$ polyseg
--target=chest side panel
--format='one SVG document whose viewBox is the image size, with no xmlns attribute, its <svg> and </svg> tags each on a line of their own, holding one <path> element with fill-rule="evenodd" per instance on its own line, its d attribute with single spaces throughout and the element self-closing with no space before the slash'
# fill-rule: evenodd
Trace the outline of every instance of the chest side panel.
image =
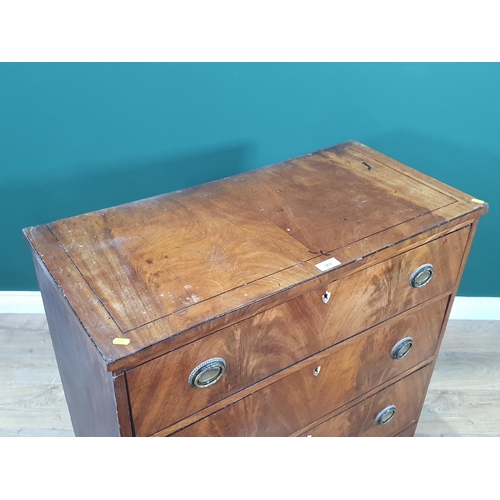
<svg viewBox="0 0 500 500">
<path fill-rule="evenodd" d="M 130 435 L 131 431 L 128 419 L 128 400 L 126 394 L 121 392 L 119 404 L 126 410 L 123 415 L 118 415 L 118 405 L 115 390 L 115 381 L 119 384 L 123 381 L 117 380 L 106 370 L 106 365 L 76 316 L 60 293 L 51 277 L 35 256 L 35 268 L 42 295 L 53 346 L 74 431 L 76 436 L 111 436 Z"/>
</svg>

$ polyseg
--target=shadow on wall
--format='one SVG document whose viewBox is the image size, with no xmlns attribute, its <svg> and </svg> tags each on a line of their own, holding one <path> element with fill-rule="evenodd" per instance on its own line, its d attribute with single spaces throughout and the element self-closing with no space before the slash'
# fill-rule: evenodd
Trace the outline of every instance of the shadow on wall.
<svg viewBox="0 0 500 500">
<path fill-rule="evenodd" d="M 0 209 L 3 216 L 3 240 L 0 246 L 0 290 L 37 290 L 38 288 L 29 248 L 22 235 L 22 228 L 36 225 L 165 193 L 193 186 L 240 173 L 248 169 L 248 157 L 251 146 L 241 145 L 196 153 L 182 157 L 161 159 L 125 165 L 104 165 L 99 168 L 95 166 L 76 169 L 55 178 L 44 177 L 28 179 L 16 185 L 0 185 Z"/>
<path fill-rule="evenodd" d="M 500 275 L 500 261 L 497 256 L 500 245 L 500 208 L 498 204 L 500 184 L 500 156 L 481 148 L 457 144 L 445 139 L 425 135 L 408 131 L 396 131 L 364 138 L 367 145 L 375 149 L 462 191 L 472 196 L 486 201 L 489 205 L 489 211 L 485 216 L 481 217 L 458 293 L 463 296 L 500 296 L 500 286 L 498 280 L 491 278 Z"/>
</svg>

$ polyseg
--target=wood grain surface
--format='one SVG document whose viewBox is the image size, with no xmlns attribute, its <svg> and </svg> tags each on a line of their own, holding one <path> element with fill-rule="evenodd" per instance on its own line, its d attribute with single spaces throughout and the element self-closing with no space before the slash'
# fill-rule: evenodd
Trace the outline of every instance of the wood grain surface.
<svg viewBox="0 0 500 500">
<path fill-rule="evenodd" d="M 315 308 L 294 306 L 285 308 L 275 308 L 257 318 L 253 318 L 182 348 L 127 372 L 131 405 L 137 433 L 145 435 L 156 432 L 193 413 L 256 383 L 360 331 L 356 322 L 350 328 L 347 322 L 340 321 L 342 311 L 326 318 L 318 314 L 316 319 Z M 433 354 L 448 301 L 448 296 L 411 311 L 405 321 L 394 319 L 394 327 L 403 339 L 405 331 L 419 341 L 404 363 L 405 368 L 424 360 Z M 187 380 L 192 370 L 203 361 L 220 356 L 227 361 L 226 373 L 217 384 L 203 389 L 194 389 L 188 385 Z M 326 310 L 330 304 L 321 302 L 321 292 L 317 292 L 315 301 Z M 381 305 L 386 308 L 386 301 L 373 301 L 374 307 Z M 344 309 L 349 307 L 347 300 Z M 365 327 L 372 326 L 366 322 Z M 369 314 L 363 317 L 370 318 Z"/>
<path fill-rule="evenodd" d="M 237 289 L 213 298 L 127 333 L 131 341 L 129 346 L 120 346 L 120 353 L 117 349 L 111 354 L 118 357 L 108 365 L 108 369 L 120 371 L 127 367 L 131 367 L 154 358 L 215 332 L 224 327 L 253 316 L 285 302 L 309 293 L 322 286 L 327 286 L 336 277 L 338 281 L 352 274 L 386 261 L 400 253 L 433 241 L 458 229 L 454 227 L 441 228 L 442 234 L 431 230 L 423 235 L 405 240 L 404 249 L 397 245 L 389 245 L 385 250 L 357 259 L 333 272 L 324 274 L 311 279 L 312 274 L 306 270 L 304 266 L 294 267 L 247 285 L 243 290 Z M 174 331 L 182 332 L 182 335 L 166 335 Z M 147 344 L 148 349 L 135 350 Z M 273 294 L 262 297 L 272 290 Z M 213 318 L 206 322 L 207 317 Z M 247 299 L 254 301 L 246 303 Z M 351 252 L 346 248 L 346 252 Z"/>
<path fill-rule="evenodd" d="M 84 437 L 121 436 L 117 412 L 117 404 L 113 376 L 106 369 L 101 357 L 83 328 L 79 319 L 74 313 L 65 299 L 60 293 L 44 266 L 36 258 L 35 268 L 42 295 L 45 310 L 57 363 L 70 413 L 75 435 Z"/>
<path fill-rule="evenodd" d="M 487 210 L 487 205 L 472 202 L 470 197 L 351 140 L 341 145 L 275 165 L 194 188 L 88 214 L 25 230 L 26 237 L 78 314 L 109 368 L 117 373 L 127 367 L 173 349 L 313 289 L 323 283 L 338 279 L 363 267 L 385 260 L 421 239 L 425 239 L 472 221 Z M 342 263 L 330 271 L 321 271 L 314 265 L 333 256 Z M 126 346 L 112 345 L 117 331 L 132 341 Z"/>
<path fill-rule="evenodd" d="M 178 434 L 221 435 L 290 435 L 316 425 L 366 398 L 433 361 L 480 214 L 486 213 L 488 205 L 415 171 L 356 142 L 352 141 L 241 175 L 24 230 L 32 251 L 57 359 L 76 435 L 165 435 L 185 426 Z M 227 371 L 219 383 L 201 392 L 186 385 L 188 372 L 207 358 L 220 357 L 227 359 Z M 385 358 L 401 332 L 412 330 L 420 339 L 410 354 L 399 362 Z M 418 290 L 409 286 L 410 275 L 420 264 L 434 265 L 434 279 Z M 420 413 L 422 398 L 416 398 L 411 413 Z M 396 432 L 404 431 L 412 423 L 406 420 Z M 321 361 L 312 377 L 310 368 Z M 319 300 L 326 294 L 331 301 Z"/>
<path fill-rule="evenodd" d="M 324 351 L 312 361 L 306 360 L 301 369 L 175 434 L 179 436 L 285 436 L 294 432 L 388 380 L 430 358 L 434 352 L 441 327 L 443 314 L 447 299 L 427 307 L 405 313 L 391 322 L 364 332 Z M 391 360 L 390 353 L 394 345 L 401 339 L 411 335 L 415 340 L 414 348 L 401 360 Z M 151 416 L 155 413 L 152 407 L 133 415 L 137 434 L 151 431 Z M 154 397 L 149 397 L 150 402 L 154 405 Z M 319 367 L 319 374 L 315 375 L 314 370 Z"/>
<path fill-rule="evenodd" d="M 500 393 L 497 386 L 499 377 L 498 366 L 500 355 L 500 321 L 478 321 L 450 320 L 447 329 L 419 421 L 416 437 L 435 436 L 500 436 Z M 45 316 L 40 314 L 0 314 L 0 436 L 44 436 L 61 437 L 74 435 L 57 367 Z M 482 352 L 481 361 L 477 364 L 477 355 Z M 446 392 L 457 395 L 445 398 Z"/>
<path fill-rule="evenodd" d="M 397 434 L 395 437 L 414 437 L 416 428 L 417 427 L 417 423 L 411 425 L 406 429 Z"/>
<path fill-rule="evenodd" d="M 310 259 L 318 254 L 326 255 L 339 248 L 453 203 L 455 199 L 406 176 L 397 176 L 395 169 L 379 164 L 371 169 L 362 162 L 352 163 L 348 154 L 341 148 L 337 154 L 335 148 L 273 166 L 182 191 L 52 223 L 49 228 L 124 332 L 225 292 Z"/>
<path fill-rule="evenodd" d="M 427 366 L 408 376 L 351 408 L 346 411 L 307 431 L 303 436 L 320 437 L 389 437 L 398 434 L 417 421 L 424 398 L 431 373 L 431 367 Z M 377 425 L 376 418 L 380 412 L 391 405 L 397 407 L 393 418 L 387 423 L 383 425 Z"/>
</svg>

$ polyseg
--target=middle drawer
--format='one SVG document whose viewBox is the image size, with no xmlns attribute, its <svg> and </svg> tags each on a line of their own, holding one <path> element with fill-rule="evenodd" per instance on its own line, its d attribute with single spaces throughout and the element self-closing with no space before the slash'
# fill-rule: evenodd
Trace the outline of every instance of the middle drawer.
<svg viewBox="0 0 500 500">
<path fill-rule="evenodd" d="M 417 308 L 341 343 L 324 351 L 313 360 L 303 363 L 300 369 L 206 418 L 189 426 L 175 435 L 184 436 L 286 436 L 296 431 L 409 369 L 429 359 L 435 351 L 448 299 L 446 297 L 425 306 Z"/>
<path fill-rule="evenodd" d="M 174 434 L 180 436 L 287 436 L 402 373 L 432 356 L 436 347 L 448 297 L 422 307 L 417 308 L 328 349 L 307 363 L 299 370 Z M 408 350 L 409 344 L 403 341 L 412 338 L 413 347 Z"/>
</svg>

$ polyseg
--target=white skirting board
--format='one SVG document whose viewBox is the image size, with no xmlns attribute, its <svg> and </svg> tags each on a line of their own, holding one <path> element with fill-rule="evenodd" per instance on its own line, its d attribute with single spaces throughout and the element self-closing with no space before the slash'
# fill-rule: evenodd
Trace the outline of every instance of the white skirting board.
<svg viewBox="0 0 500 500">
<path fill-rule="evenodd" d="M 450 316 L 450 319 L 485 320 L 500 320 L 500 297 L 464 297 L 456 296 Z M 22 291 L 16 292 L 0 291 L 0 314 L 5 313 L 44 313 L 44 310 L 40 292 L 28 292 Z"/>
<path fill-rule="evenodd" d="M 40 291 L 0 291 L 0 314 L 5 313 L 25 314 L 32 313 L 45 313 L 41 296 Z"/>
<path fill-rule="evenodd" d="M 454 301 L 449 319 L 486 320 L 500 320 L 500 297 L 465 297 L 457 296 Z"/>
</svg>

